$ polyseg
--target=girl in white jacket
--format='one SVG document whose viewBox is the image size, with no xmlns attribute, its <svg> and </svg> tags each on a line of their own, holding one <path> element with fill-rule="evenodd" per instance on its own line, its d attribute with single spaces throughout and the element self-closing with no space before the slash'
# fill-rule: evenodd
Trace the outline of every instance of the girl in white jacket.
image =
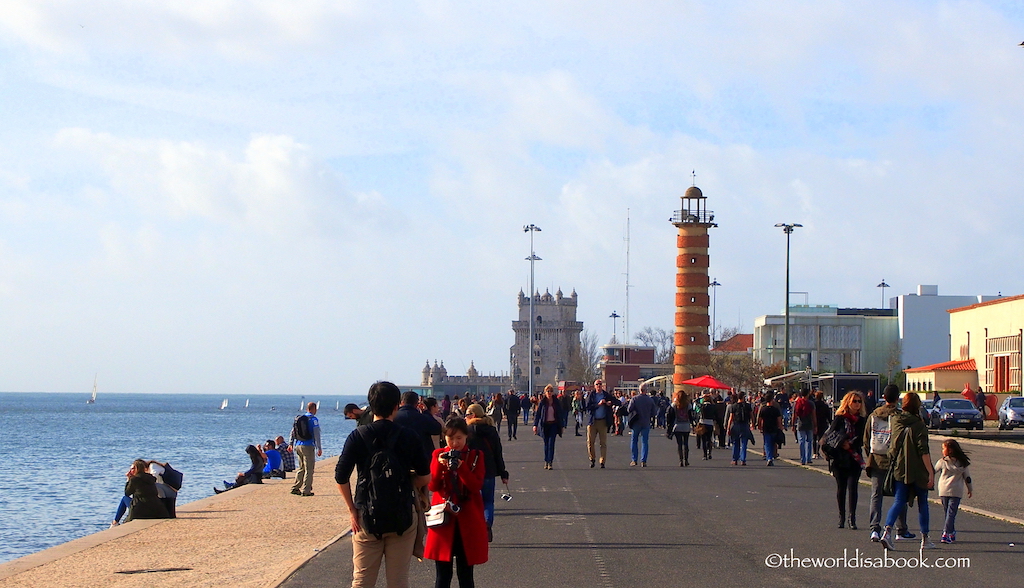
<svg viewBox="0 0 1024 588">
<path fill-rule="evenodd" d="M 935 467 L 936 485 L 942 504 L 945 518 L 942 536 L 940 542 L 946 544 L 956 542 L 955 520 L 960 502 L 964 496 L 965 488 L 968 498 L 972 497 L 973 492 L 972 481 L 968 468 L 970 461 L 966 454 L 957 441 L 953 439 L 948 439 L 943 442 L 943 457 L 936 462 Z"/>
</svg>

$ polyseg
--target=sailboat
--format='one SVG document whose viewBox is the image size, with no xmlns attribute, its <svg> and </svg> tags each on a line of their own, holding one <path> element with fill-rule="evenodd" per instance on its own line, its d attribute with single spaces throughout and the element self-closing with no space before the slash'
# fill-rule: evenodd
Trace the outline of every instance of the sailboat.
<svg viewBox="0 0 1024 588">
<path fill-rule="evenodd" d="M 97 394 L 97 380 L 95 375 L 94 378 L 94 385 L 92 391 L 91 398 L 87 400 L 87 404 L 93 404 L 96 402 Z"/>
<path fill-rule="evenodd" d="M 341 401 L 336 401 L 336 404 L 335 411 L 337 411 L 339 410 L 340 402 Z"/>
<path fill-rule="evenodd" d="M 319 401 L 316 403 L 316 407 L 319 412 L 320 409 L 320 401 Z"/>
<path fill-rule="evenodd" d="M 249 406 L 249 399 L 246 399 L 245 406 L 243 407 L 248 408 Z"/>
<path fill-rule="evenodd" d="M 221 410 L 223 410 L 227 408 L 228 404 L 228 399 L 225 398 L 222 402 L 220 409 Z"/>
</svg>

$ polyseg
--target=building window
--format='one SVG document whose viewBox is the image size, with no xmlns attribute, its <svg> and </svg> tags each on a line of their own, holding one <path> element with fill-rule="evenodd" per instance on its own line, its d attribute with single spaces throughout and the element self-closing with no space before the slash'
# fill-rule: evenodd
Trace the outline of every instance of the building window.
<svg viewBox="0 0 1024 588">
<path fill-rule="evenodd" d="M 536 322 L 539 324 L 543 323 L 542 322 L 542 318 L 541 316 L 537 316 L 536 318 Z"/>
<path fill-rule="evenodd" d="M 696 299 L 695 297 L 691 297 L 690 300 L 691 303 L 696 303 Z"/>
<path fill-rule="evenodd" d="M 540 375 L 541 373 L 541 368 L 538 366 L 534 368 L 534 371 L 535 375 Z"/>
<path fill-rule="evenodd" d="M 696 258 L 691 258 L 691 262 L 690 260 L 691 265 L 696 264 L 697 260 Z"/>
<path fill-rule="evenodd" d="M 536 341 L 540 341 L 541 339 L 541 334 L 539 333 L 535 333 L 535 337 L 534 337 Z"/>
<path fill-rule="evenodd" d="M 694 336 L 690 336 L 690 342 L 694 342 L 696 341 L 696 337 Z"/>
</svg>

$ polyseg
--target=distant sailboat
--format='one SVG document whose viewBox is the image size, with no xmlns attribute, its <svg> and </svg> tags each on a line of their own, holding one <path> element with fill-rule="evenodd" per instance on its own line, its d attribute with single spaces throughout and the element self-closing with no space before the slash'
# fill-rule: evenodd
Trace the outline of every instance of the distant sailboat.
<svg viewBox="0 0 1024 588">
<path fill-rule="evenodd" d="M 336 404 L 335 410 L 337 411 L 339 410 L 340 402 L 341 401 L 337 401 Z"/>
<path fill-rule="evenodd" d="M 221 410 L 223 410 L 227 408 L 228 404 L 228 399 L 224 399 L 222 402 L 220 409 Z"/>
<path fill-rule="evenodd" d="M 245 403 L 245 406 L 243 407 L 248 408 L 249 406 L 249 399 L 247 399 Z"/>
<path fill-rule="evenodd" d="M 96 402 L 97 394 L 97 378 L 98 377 L 94 376 L 94 385 L 92 390 L 91 399 L 87 400 L 87 404 L 93 404 Z"/>
<path fill-rule="evenodd" d="M 316 407 L 319 412 L 320 409 L 320 401 L 319 401 L 316 403 Z"/>
</svg>

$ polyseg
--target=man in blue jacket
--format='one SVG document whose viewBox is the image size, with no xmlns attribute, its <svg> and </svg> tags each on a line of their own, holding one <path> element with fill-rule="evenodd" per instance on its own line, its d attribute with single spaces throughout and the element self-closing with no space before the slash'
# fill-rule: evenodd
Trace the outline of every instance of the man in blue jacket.
<svg viewBox="0 0 1024 588">
<path fill-rule="evenodd" d="M 322 456 L 322 448 L 319 425 L 316 417 L 317 407 L 316 402 L 309 402 L 307 406 L 307 412 L 297 418 L 291 434 L 291 439 L 295 453 L 299 463 L 295 482 L 291 491 L 292 495 L 313 496 L 312 486 L 315 463 L 315 457 Z M 307 424 L 304 431 L 297 430 L 298 421 L 304 417 Z"/>
<path fill-rule="evenodd" d="M 595 440 L 600 440 L 600 468 L 605 469 L 607 449 L 607 436 L 614 420 L 614 411 L 619 402 L 614 396 L 605 391 L 603 382 L 600 378 L 594 381 L 594 390 L 587 396 L 586 411 L 590 415 L 587 430 L 587 445 L 591 468 L 595 467 Z"/>
</svg>

